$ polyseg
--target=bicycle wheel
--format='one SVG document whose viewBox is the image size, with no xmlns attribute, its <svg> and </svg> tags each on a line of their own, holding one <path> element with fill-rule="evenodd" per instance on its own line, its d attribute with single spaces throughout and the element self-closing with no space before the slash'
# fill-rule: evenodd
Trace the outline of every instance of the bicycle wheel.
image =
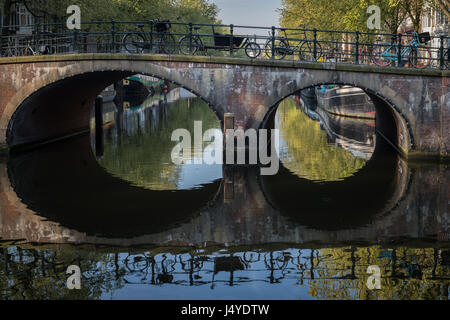
<svg viewBox="0 0 450 320">
<path fill-rule="evenodd" d="M 23 55 L 26 56 L 33 56 L 35 55 L 35 51 L 29 46 L 25 48 L 23 52 Z"/>
<path fill-rule="evenodd" d="M 247 44 L 245 48 L 245 52 L 248 57 L 252 59 L 258 58 L 259 57 L 261 53 L 261 49 L 259 45 L 258 44 L 254 42 L 251 42 Z"/>
<path fill-rule="evenodd" d="M 176 52 L 177 48 L 177 47 L 174 36 L 173 35 L 165 33 L 166 34 L 162 34 L 159 40 L 159 47 L 161 52 L 167 54 L 173 54 Z"/>
<path fill-rule="evenodd" d="M 316 44 L 316 54 L 314 58 L 314 43 L 313 41 L 305 40 L 302 44 L 299 49 L 299 56 L 300 60 L 305 61 L 317 61 L 322 57 L 322 53 L 323 53 L 321 44 L 318 41 Z"/>
<path fill-rule="evenodd" d="M 366 45 L 365 47 L 364 45 L 359 51 L 359 63 L 362 64 L 368 64 L 369 62 L 369 56 Z"/>
<path fill-rule="evenodd" d="M 380 44 L 374 47 L 372 53 L 372 60 L 376 65 L 384 67 L 387 66 L 391 65 L 393 61 L 397 60 L 397 54 L 396 50 L 394 46 L 388 43 L 383 43 L 385 44 Z"/>
<path fill-rule="evenodd" d="M 417 47 L 417 48 L 412 49 L 409 56 L 409 60 L 411 65 L 411 67 L 422 69 L 428 67 L 431 63 L 431 53 L 429 49 L 421 47 Z"/>
<path fill-rule="evenodd" d="M 199 50 L 200 46 L 199 40 L 194 36 L 192 37 L 188 35 L 189 36 L 184 36 L 180 39 L 179 44 L 179 49 L 181 54 L 188 55 L 195 55 L 198 50 Z"/>
<path fill-rule="evenodd" d="M 15 49 L 13 48 L 9 48 L 4 52 L 4 56 L 7 57 L 13 57 L 17 56 L 17 53 Z"/>
<path fill-rule="evenodd" d="M 279 60 L 284 59 L 289 49 L 289 44 L 284 40 L 276 40 L 274 46 L 274 59 Z M 270 38 L 266 43 L 265 46 L 264 50 L 265 54 L 269 59 L 272 58 L 272 42 Z"/>
<path fill-rule="evenodd" d="M 123 40 L 123 44 L 127 52 L 134 54 L 136 54 L 143 53 L 145 45 L 145 39 L 142 34 L 134 33 L 128 33 L 130 34 L 126 34 Z"/>
</svg>

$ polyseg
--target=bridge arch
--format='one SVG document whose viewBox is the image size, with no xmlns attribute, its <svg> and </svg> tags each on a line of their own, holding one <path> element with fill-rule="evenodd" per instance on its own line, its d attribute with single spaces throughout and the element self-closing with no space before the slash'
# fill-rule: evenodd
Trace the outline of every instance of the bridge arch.
<svg viewBox="0 0 450 320">
<path fill-rule="evenodd" d="M 263 119 L 260 126 L 262 128 L 266 128 L 273 119 L 280 103 L 284 100 L 295 94 L 307 89 L 323 85 L 343 85 L 350 86 L 362 89 L 373 101 L 376 112 L 376 129 L 384 135 L 403 155 L 407 155 L 409 149 L 414 146 L 414 136 L 409 121 L 406 116 L 394 102 L 376 90 L 366 87 L 364 83 L 360 83 L 341 81 L 332 81 L 325 81 L 309 83 L 303 83 L 295 89 L 288 89 L 282 94 L 268 110 Z"/>
<path fill-rule="evenodd" d="M 96 64 L 91 62 L 87 68 L 82 64 L 76 64 L 52 70 L 47 74 L 28 83 L 15 94 L 6 106 L 0 120 L 1 126 L 7 128 L 3 136 L 10 148 L 18 147 L 53 140 L 87 130 L 89 126 L 89 116 L 95 99 L 105 88 L 122 79 L 135 74 L 141 74 L 153 77 L 173 83 L 175 86 L 183 88 L 194 94 L 205 102 L 215 114 L 221 123 L 223 123 L 223 114 L 217 111 L 215 107 L 205 98 L 201 91 L 167 75 L 151 68 L 121 67 L 121 62 L 114 68 L 114 64 L 106 66 L 102 63 Z M 61 101 L 69 106 L 60 106 Z"/>
</svg>

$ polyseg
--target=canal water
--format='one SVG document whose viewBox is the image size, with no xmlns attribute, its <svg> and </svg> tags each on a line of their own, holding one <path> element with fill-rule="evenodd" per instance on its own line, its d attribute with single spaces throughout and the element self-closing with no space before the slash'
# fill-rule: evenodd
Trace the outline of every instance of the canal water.
<svg viewBox="0 0 450 320">
<path fill-rule="evenodd" d="M 194 121 L 202 121 L 203 131 L 220 127 L 219 121 L 206 103 L 177 89 L 165 96 L 158 95 L 124 108 L 108 103 L 103 106 L 103 149 L 97 150 L 93 118 L 91 133 L 16 155 L 0 161 L 0 299 L 347 299 L 449 299 L 450 257 L 448 198 L 449 169 L 447 164 L 406 162 L 393 152 L 385 141 L 377 138 L 374 120 L 342 117 L 325 112 L 320 108 L 311 108 L 305 100 L 292 96 L 280 104 L 272 125 L 280 131 L 279 174 L 262 177 L 258 166 L 231 166 L 196 164 L 197 160 L 206 157 L 208 142 L 201 148 L 192 148 L 191 158 L 178 165 L 171 160 L 171 153 L 177 142 L 171 140 L 172 131 L 182 127 L 194 135 Z M 68 290 L 66 269 L 71 265 L 79 266 L 82 272 L 81 290 Z M 380 268 L 381 288 L 375 291 L 367 286 L 369 265 Z"/>
</svg>

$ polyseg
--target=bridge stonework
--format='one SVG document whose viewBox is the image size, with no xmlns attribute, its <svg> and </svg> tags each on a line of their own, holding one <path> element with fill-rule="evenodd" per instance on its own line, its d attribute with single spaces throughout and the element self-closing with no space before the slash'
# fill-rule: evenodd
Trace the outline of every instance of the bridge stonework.
<svg viewBox="0 0 450 320">
<path fill-rule="evenodd" d="M 296 61 L 249 60 L 233 58 L 149 55 L 101 54 L 74 54 L 76 55 L 0 58 L 0 145 L 7 150 L 13 147 L 49 140 L 76 132 L 89 127 L 89 118 L 94 99 L 104 88 L 129 75 L 140 73 L 168 80 L 189 90 L 204 99 L 222 122 L 225 112 L 234 113 L 237 128 L 260 128 L 270 114 L 283 99 L 307 87 L 323 84 L 345 84 L 363 88 L 373 99 L 377 112 L 377 128 L 388 137 L 408 157 L 437 156 L 448 158 L 450 142 L 449 124 L 450 120 L 450 71 L 422 70 L 338 64 L 307 63 Z M 390 132 L 389 123 L 393 124 L 395 133 Z"/>
</svg>

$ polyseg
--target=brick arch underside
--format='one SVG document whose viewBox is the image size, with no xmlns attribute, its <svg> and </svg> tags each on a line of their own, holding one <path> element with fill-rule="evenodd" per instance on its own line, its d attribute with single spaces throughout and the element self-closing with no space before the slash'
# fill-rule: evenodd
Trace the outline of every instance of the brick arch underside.
<svg viewBox="0 0 450 320">
<path fill-rule="evenodd" d="M 7 107 L 11 114 L 8 120 L 2 119 L 3 123 L 7 122 L 6 141 L 11 149 L 25 147 L 58 139 L 89 130 L 89 119 L 95 99 L 105 88 L 122 79 L 137 73 L 150 75 L 161 79 L 171 81 L 162 75 L 147 72 L 127 71 L 93 71 L 70 76 L 51 82 L 52 77 L 39 83 L 40 88 L 35 84 L 24 87 Z M 182 87 L 198 95 L 195 91 L 176 82 L 172 82 L 174 87 Z M 221 121 L 220 115 L 213 110 Z M 19 106 L 14 108 L 14 104 Z"/>
</svg>

